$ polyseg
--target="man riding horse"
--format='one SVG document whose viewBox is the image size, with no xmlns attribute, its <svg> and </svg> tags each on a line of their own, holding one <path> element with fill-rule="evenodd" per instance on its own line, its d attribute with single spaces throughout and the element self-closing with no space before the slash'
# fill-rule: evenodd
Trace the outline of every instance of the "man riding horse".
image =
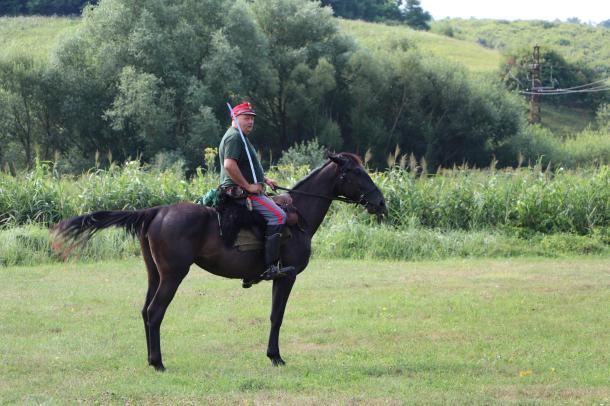
<svg viewBox="0 0 610 406">
<path fill-rule="evenodd" d="M 241 140 L 238 123 L 249 135 L 253 126 L 254 112 L 249 104 L 241 104 L 234 109 L 235 119 L 232 128 L 227 131 L 220 146 L 222 180 L 225 187 L 236 186 L 245 191 L 249 202 L 268 219 L 265 262 L 261 261 L 260 253 L 255 251 L 241 251 L 226 244 L 219 232 L 218 211 L 211 207 L 185 202 L 135 210 L 98 211 L 64 220 L 53 227 L 56 235 L 55 247 L 65 255 L 77 245 L 82 244 L 98 231 L 113 226 L 122 227 L 138 238 L 148 275 L 148 286 L 142 311 L 149 364 L 161 372 L 165 369 L 162 359 L 160 328 L 165 314 L 179 286 L 194 264 L 218 276 L 243 280 L 249 284 L 269 272 L 269 277 L 273 279 L 271 321 L 267 354 L 273 365 L 281 365 L 285 363 L 280 354 L 279 335 L 288 299 L 298 274 L 307 267 L 311 253 L 311 240 L 323 221 L 333 201 L 338 200 L 363 206 L 370 213 L 380 216 L 388 213 L 383 196 L 356 155 L 346 152 L 329 155 L 328 160 L 293 186 L 289 193 L 298 212 L 305 220 L 305 227 L 292 230 L 292 235 L 283 248 L 283 261 L 294 269 L 290 271 L 279 267 L 279 233 L 286 220 L 285 214 L 263 194 L 263 186 L 258 179 L 273 187 L 276 182 L 265 177 L 253 147 L 245 137 Z M 253 157 L 252 168 L 244 160 L 248 153 Z M 236 140 L 249 147 L 243 149 Z"/>
<path fill-rule="evenodd" d="M 220 187 L 222 192 L 245 201 L 249 208 L 261 214 L 266 222 L 264 256 L 266 269 L 259 279 L 270 280 L 275 279 L 294 271 L 294 267 L 282 267 L 280 263 L 280 243 L 282 231 L 287 219 L 286 213 L 272 200 L 264 192 L 264 184 L 274 188 L 278 187 L 277 182 L 264 176 L 263 168 L 250 140 L 250 135 L 252 131 L 256 114 L 249 103 L 245 102 L 236 106 L 232 110 L 232 124 L 223 136 L 219 146 L 220 170 Z"/>
</svg>

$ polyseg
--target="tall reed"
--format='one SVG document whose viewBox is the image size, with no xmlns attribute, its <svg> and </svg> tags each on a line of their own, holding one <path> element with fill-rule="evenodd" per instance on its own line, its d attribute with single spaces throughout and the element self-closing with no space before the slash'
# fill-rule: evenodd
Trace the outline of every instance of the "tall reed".
<svg viewBox="0 0 610 406">
<path fill-rule="evenodd" d="M 499 229 L 522 233 L 570 233 L 586 235 L 596 232 L 606 233 L 610 226 L 610 167 L 606 165 L 588 169 L 547 171 L 539 165 L 505 170 L 458 167 L 449 170 L 443 169 L 433 175 L 415 171 L 418 166 L 411 162 L 406 168 L 397 167 L 370 175 L 385 195 L 389 211 L 388 222 L 394 229 L 407 230 L 414 226 L 441 230 L 468 230 Z M 112 165 L 107 169 L 97 169 L 75 177 L 57 175 L 50 164 L 39 162 L 33 170 L 14 177 L 0 172 L 0 224 L 5 227 L 35 223 L 48 226 L 64 218 L 96 210 L 112 210 L 135 209 L 194 200 L 218 184 L 218 174 L 199 170 L 188 180 L 177 170 L 160 171 L 130 161 L 122 166 Z M 333 204 L 326 223 L 372 224 L 373 219 L 362 210 L 343 204 Z M 283 166 L 273 169 L 271 176 L 276 177 L 282 185 L 290 186 L 309 172 L 306 167 Z"/>
</svg>

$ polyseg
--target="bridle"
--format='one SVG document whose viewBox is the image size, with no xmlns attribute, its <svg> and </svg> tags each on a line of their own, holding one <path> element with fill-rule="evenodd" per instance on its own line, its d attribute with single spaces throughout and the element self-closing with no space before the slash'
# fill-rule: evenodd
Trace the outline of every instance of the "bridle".
<svg viewBox="0 0 610 406">
<path fill-rule="evenodd" d="M 378 189 L 374 184 L 373 186 L 364 192 L 360 194 L 359 199 L 353 199 L 348 197 L 342 196 L 329 196 L 313 193 L 278 186 L 274 189 L 280 189 L 292 193 L 309 196 L 320 198 L 332 201 L 336 200 L 351 204 L 361 205 L 365 207 L 371 203 L 367 200 L 367 196 Z M 344 169 L 341 169 L 341 173 L 339 177 L 339 183 L 342 184 L 349 183 L 349 180 L 347 178 L 347 174 L 348 170 Z"/>
</svg>

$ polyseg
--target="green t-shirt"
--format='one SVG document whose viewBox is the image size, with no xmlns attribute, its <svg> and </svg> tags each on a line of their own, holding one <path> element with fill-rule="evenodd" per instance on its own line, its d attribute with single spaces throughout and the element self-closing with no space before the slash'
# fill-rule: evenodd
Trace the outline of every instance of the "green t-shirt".
<svg viewBox="0 0 610 406">
<path fill-rule="evenodd" d="M 236 184 L 230 177 L 224 168 L 224 159 L 232 159 L 236 160 L 239 168 L 245 179 L 250 183 L 254 183 L 251 167 L 239 132 L 235 127 L 230 127 L 223 136 L 219 146 L 220 172 L 220 186 L 232 186 Z M 264 183 L 264 173 L 258 157 L 249 139 L 245 136 L 254 169 L 258 183 Z"/>
</svg>

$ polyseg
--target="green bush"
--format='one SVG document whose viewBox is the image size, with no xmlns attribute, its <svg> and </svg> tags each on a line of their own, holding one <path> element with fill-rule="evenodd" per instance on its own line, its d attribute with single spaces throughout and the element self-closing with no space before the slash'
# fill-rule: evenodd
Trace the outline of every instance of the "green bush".
<svg viewBox="0 0 610 406">
<path fill-rule="evenodd" d="M 602 165 L 610 163 L 610 128 L 604 131 L 594 131 L 590 129 L 585 130 L 573 137 L 567 138 L 561 145 L 563 159 L 562 164 L 570 168 L 590 166 L 592 164 Z"/>
<path fill-rule="evenodd" d="M 538 126 L 528 126 L 520 134 L 511 138 L 500 148 L 498 158 L 502 165 L 519 166 L 522 162 L 527 165 L 538 163 L 544 166 L 551 166 L 556 169 L 561 168 L 571 168 L 588 167 L 598 165 L 606 165 L 610 163 L 610 132 L 600 130 L 586 129 L 572 137 L 568 137 L 563 141 L 553 135 L 551 131 Z"/>
<path fill-rule="evenodd" d="M 327 153 L 326 148 L 318 143 L 317 139 L 313 139 L 313 140 L 295 144 L 287 150 L 283 152 L 278 164 L 281 165 L 292 165 L 296 167 L 302 166 L 306 166 L 313 169 L 323 163 L 326 158 Z"/>
</svg>

